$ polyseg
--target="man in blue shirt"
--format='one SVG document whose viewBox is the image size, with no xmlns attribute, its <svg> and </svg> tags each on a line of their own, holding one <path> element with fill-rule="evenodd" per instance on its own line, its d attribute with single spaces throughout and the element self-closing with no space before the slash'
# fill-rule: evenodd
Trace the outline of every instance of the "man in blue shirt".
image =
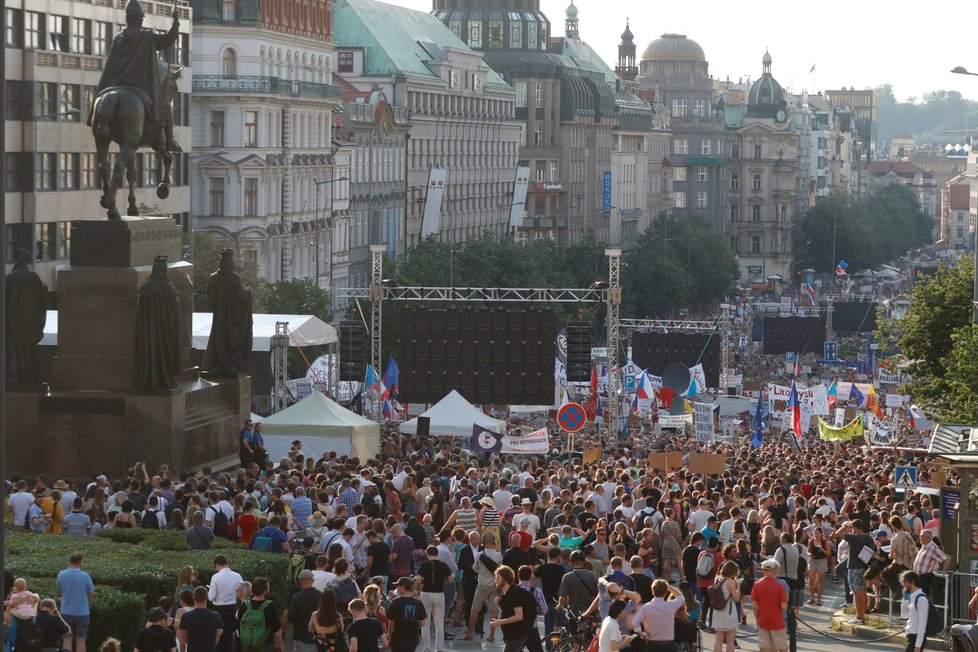
<svg viewBox="0 0 978 652">
<path fill-rule="evenodd" d="M 66 635 L 63 641 L 63 649 L 72 650 L 72 638 L 74 640 L 76 652 L 86 652 L 86 640 L 89 626 L 90 606 L 90 601 L 95 589 L 93 582 L 89 574 L 81 570 L 83 555 L 79 552 L 74 552 L 69 559 L 69 567 L 58 574 L 56 582 L 61 596 L 61 613 L 65 621 L 71 629 L 70 633 Z"/>
<path fill-rule="evenodd" d="M 246 421 L 239 437 L 239 458 L 241 467 L 247 469 L 255 460 L 253 428 L 255 423 L 249 417 Z"/>
<path fill-rule="evenodd" d="M 83 502 L 81 497 L 75 497 L 72 504 L 72 511 L 65 516 L 63 524 L 63 529 L 68 536 L 84 537 L 89 536 L 89 532 L 91 525 L 91 518 L 82 511 L 83 507 Z"/>
</svg>

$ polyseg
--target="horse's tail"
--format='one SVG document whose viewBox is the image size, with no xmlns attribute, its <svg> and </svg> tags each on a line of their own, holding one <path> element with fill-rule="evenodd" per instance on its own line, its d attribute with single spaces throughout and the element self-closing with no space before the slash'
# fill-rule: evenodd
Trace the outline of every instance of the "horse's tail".
<svg viewBox="0 0 978 652">
<path fill-rule="evenodd" d="M 109 126 L 113 115 L 115 111 L 118 99 L 118 93 L 110 92 L 99 96 L 96 102 L 94 112 L 93 129 L 94 135 L 98 138 L 108 138 L 110 134 Z"/>
</svg>

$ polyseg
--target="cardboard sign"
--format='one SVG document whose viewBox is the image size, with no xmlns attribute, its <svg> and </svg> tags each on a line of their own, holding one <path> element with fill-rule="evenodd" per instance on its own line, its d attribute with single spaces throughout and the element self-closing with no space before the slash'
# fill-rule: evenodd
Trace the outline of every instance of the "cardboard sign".
<svg viewBox="0 0 978 652">
<path fill-rule="evenodd" d="M 588 450 L 584 451 L 582 459 L 583 464 L 587 464 L 599 461 L 601 458 L 602 448 L 593 448 Z"/>
<path fill-rule="evenodd" d="M 702 453 L 691 453 L 689 459 L 689 469 L 694 473 L 700 473 L 705 477 L 714 474 L 722 474 L 726 468 L 725 456 L 720 454 Z"/>
<path fill-rule="evenodd" d="M 669 470 L 680 468 L 683 466 L 682 453 L 678 451 L 655 453 L 650 454 L 649 461 L 649 467 L 654 469 Z"/>
</svg>

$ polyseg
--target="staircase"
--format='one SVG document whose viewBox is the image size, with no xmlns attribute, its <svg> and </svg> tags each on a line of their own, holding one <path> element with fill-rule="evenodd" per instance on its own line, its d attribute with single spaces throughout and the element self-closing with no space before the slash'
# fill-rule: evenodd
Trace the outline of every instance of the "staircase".
<svg viewBox="0 0 978 652">
<path fill-rule="evenodd" d="M 236 397 L 232 397 L 229 384 L 221 383 L 203 387 L 187 393 L 185 397 L 186 403 L 185 424 L 184 429 L 188 432 L 201 427 L 229 420 L 236 422 L 239 417 Z"/>
</svg>

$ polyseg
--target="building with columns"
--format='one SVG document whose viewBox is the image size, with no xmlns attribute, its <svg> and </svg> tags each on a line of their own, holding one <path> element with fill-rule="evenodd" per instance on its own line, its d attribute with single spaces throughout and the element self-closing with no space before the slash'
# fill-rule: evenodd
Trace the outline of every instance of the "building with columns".
<svg viewBox="0 0 978 652">
<path fill-rule="evenodd" d="M 315 278 L 321 287 L 328 288 L 331 269 L 322 248 L 331 228 L 347 221 L 351 148 L 333 140 L 332 115 L 342 107 L 342 91 L 332 84 L 335 61 L 330 10 L 332 0 L 280 0 L 274 3 L 255 0 L 194 0 L 193 76 L 193 212 L 196 231 L 231 241 L 247 262 L 256 264 L 260 275 L 270 282 L 307 277 Z"/>
</svg>

